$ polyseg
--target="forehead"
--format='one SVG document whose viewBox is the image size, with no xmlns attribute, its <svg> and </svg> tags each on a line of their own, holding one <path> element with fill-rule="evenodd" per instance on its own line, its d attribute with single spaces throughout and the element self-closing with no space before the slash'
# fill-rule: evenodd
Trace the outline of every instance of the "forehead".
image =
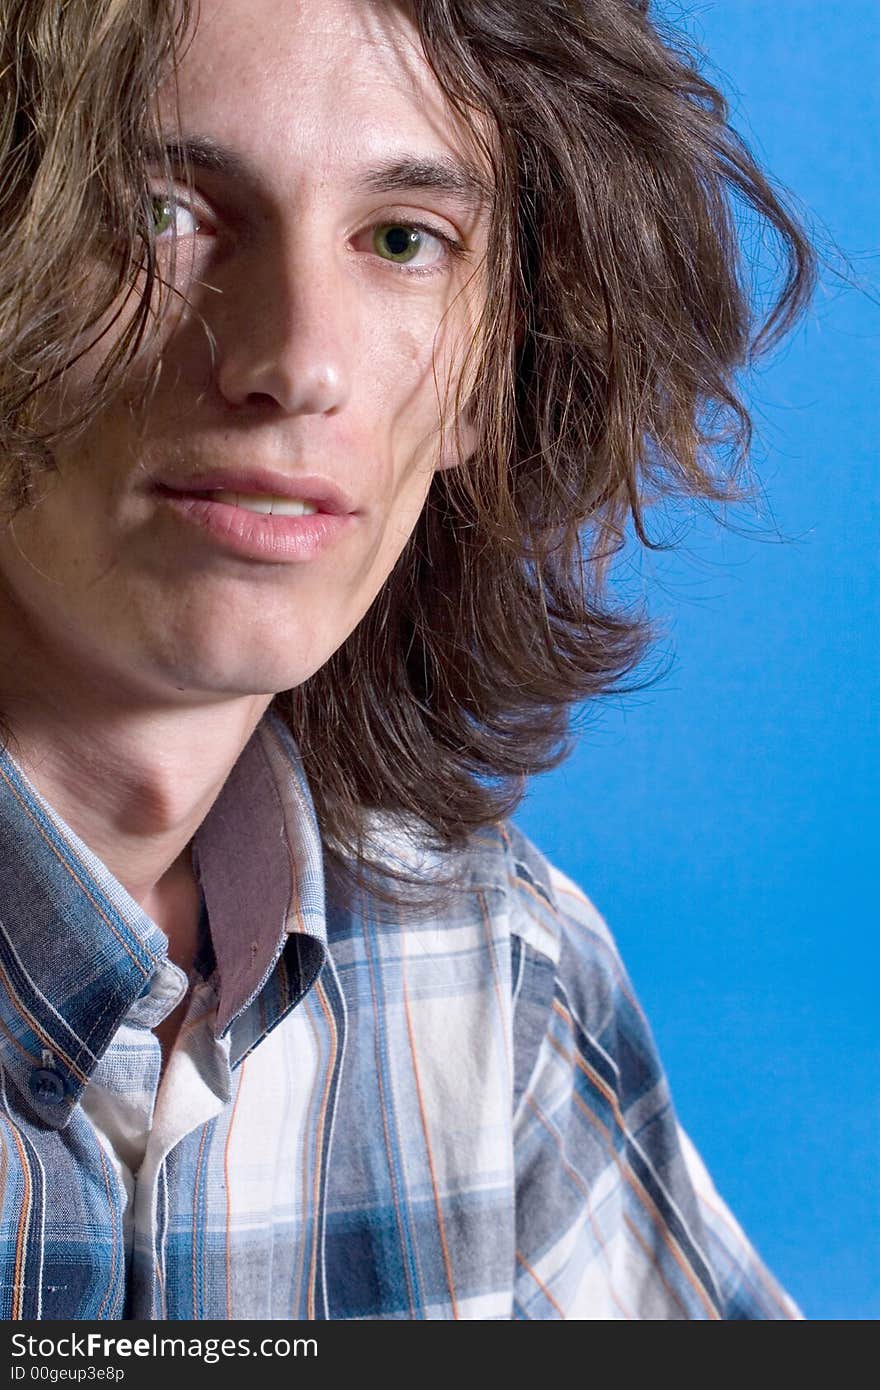
<svg viewBox="0 0 880 1390">
<path fill-rule="evenodd" d="M 334 169 L 382 158 L 393 145 L 427 154 L 460 154 L 486 170 L 477 142 L 478 123 L 465 121 L 450 106 L 424 56 L 416 28 L 402 7 L 383 0 L 201 0 L 191 39 L 179 66 L 176 91 L 164 90 L 160 102 L 166 121 L 180 119 L 181 130 L 205 135 L 239 151 L 254 167 L 268 163 L 282 176 L 307 167 L 313 181 L 332 176 Z"/>
</svg>

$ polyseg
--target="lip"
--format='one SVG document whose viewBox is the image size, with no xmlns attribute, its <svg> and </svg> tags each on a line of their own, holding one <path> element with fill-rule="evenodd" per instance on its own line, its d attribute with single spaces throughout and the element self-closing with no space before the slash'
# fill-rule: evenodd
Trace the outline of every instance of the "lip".
<svg viewBox="0 0 880 1390">
<path fill-rule="evenodd" d="M 177 476 L 155 477 L 155 486 L 161 494 L 191 497 L 195 494 L 216 491 L 272 495 L 309 501 L 317 507 L 317 513 L 334 516 L 354 515 L 358 511 L 353 501 L 339 485 L 320 475 L 296 475 L 264 468 L 232 467 L 221 467 Z"/>
<path fill-rule="evenodd" d="M 312 514 L 288 516 L 254 513 L 229 503 L 159 485 L 154 491 L 161 508 L 186 525 L 191 533 L 198 532 L 211 545 L 241 559 L 274 564 L 300 563 L 314 559 L 333 546 L 357 522 L 357 512 L 323 509 Z M 340 503 L 338 497 L 324 495 L 317 497 L 298 491 L 283 494 L 313 500 L 318 504 Z M 249 489 L 254 491 L 253 482 L 249 480 Z"/>
</svg>

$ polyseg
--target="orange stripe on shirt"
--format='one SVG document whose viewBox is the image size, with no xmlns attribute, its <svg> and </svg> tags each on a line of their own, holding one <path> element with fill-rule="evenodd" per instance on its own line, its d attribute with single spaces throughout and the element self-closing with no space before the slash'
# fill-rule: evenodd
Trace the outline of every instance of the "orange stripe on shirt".
<svg viewBox="0 0 880 1390">
<path fill-rule="evenodd" d="M 318 1272 L 319 1206 L 320 1183 L 322 1176 L 323 1139 L 330 1092 L 338 1050 L 338 1036 L 333 1016 L 319 978 L 315 983 L 314 990 L 328 1028 L 330 1047 L 325 1067 L 325 1080 L 315 1129 L 315 1156 L 313 1189 L 314 1217 L 312 1223 L 312 1243 L 307 1298 L 307 1317 L 313 1320 L 315 1315 L 315 1290 Z"/>
<path fill-rule="evenodd" d="M 226 1320 L 232 1320 L 231 1241 L 231 1189 L 229 1165 L 229 1154 L 235 1120 L 244 1081 L 244 1076 L 247 1058 L 240 1063 L 238 1083 L 224 1148 L 224 1177 L 226 1208 L 226 1238 L 225 1242 L 226 1264 Z"/>
<path fill-rule="evenodd" d="M 417 1054 L 406 979 L 406 946 L 407 934 L 405 930 L 401 934 L 402 979 L 404 1011 L 417 1100 L 429 1170 L 439 1237 L 453 1320 L 459 1319 L 451 1259 L 446 1235 L 440 1198 L 418 1065 Z"/>
<path fill-rule="evenodd" d="M 629 1163 L 624 1164 L 611 1138 L 611 1134 L 581 1097 L 574 1091 L 573 1099 L 584 1116 L 602 1136 L 610 1156 L 615 1163 L 621 1176 L 634 1193 L 648 1214 L 676 1263 L 684 1274 L 710 1317 L 717 1319 L 719 1314 L 681 1248 L 669 1230 L 652 1197 L 633 1171 Z M 573 1058 L 548 1034 L 551 1045 L 561 1054 L 570 1069 L 572 1061 L 583 1071 L 591 1086 L 609 1102 L 621 1133 L 629 1134 L 617 1095 L 589 1065 L 578 1051 Z M 554 1008 L 571 1028 L 572 1024 L 571 1016 L 554 1000 Z"/>
</svg>

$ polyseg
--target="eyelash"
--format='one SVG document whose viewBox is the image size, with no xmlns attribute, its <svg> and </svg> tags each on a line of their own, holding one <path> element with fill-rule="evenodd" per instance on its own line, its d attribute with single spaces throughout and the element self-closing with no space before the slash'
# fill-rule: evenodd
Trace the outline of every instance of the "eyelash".
<svg viewBox="0 0 880 1390">
<path fill-rule="evenodd" d="M 448 258 L 453 261 L 466 258 L 468 253 L 466 247 L 461 241 L 429 223 L 404 219 L 384 218 L 363 230 L 373 232 L 382 227 L 400 227 L 428 235 L 441 243 Z M 385 260 L 384 264 L 391 269 L 422 278 L 437 274 L 443 270 L 445 262 L 429 266 L 421 267 L 411 266 L 407 263 Z M 170 204 L 189 211 L 195 220 L 197 230 L 200 223 L 198 212 L 181 199 L 159 194 L 152 197 L 153 204 Z M 157 233 L 157 239 L 165 239 L 165 233 Z"/>
</svg>

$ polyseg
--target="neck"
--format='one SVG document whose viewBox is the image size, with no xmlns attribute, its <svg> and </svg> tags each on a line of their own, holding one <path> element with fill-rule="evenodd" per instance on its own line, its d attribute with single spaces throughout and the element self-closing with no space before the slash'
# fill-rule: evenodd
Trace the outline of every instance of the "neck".
<svg viewBox="0 0 880 1390">
<path fill-rule="evenodd" d="M 271 698 L 263 696 L 186 709 L 75 710 L 66 703 L 62 719 L 54 718 L 51 708 L 30 709 L 29 717 L 12 722 L 14 756 L 33 785 L 107 867 L 135 900 L 144 905 L 171 869 L 180 870 L 193 835 L 203 821 Z"/>
</svg>

